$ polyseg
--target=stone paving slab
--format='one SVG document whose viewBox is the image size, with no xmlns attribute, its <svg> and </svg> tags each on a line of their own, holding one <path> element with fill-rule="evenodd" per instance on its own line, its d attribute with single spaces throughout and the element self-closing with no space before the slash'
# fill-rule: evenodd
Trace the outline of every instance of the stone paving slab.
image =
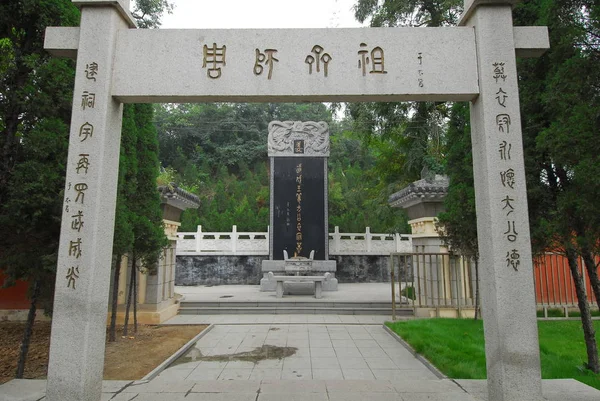
<svg viewBox="0 0 600 401">
<path fill-rule="evenodd" d="M 274 380 L 270 379 L 237 381 L 166 381 L 153 387 L 155 391 L 149 391 L 150 387 L 143 384 L 134 385 L 130 382 L 116 381 L 104 381 L 103 386 L 102 401 L 272 401 L 314 400 L 333 401 L 426 401 L 487 401 L 486 384 L 485 380 L 455 380 L 445 379 L 423 380 L 410 380 L 405 378 L 398 380 Z M 543 394 L 548 401 L 598 401 L 600 392 L 573 379 L 542 380 Z M 0 386 L 0 401 L 44 400 L 46 380 L 14 380 Z"/>
<path fill-rule="evenodd" d="M 392 380 L 403 376 L 401 372 L 407 372 L 407 377 L 425 379 L 437 378 L 427 367 L 387 333 L 381 325 L 371 325 L 357 326 L 350 325 L 290 324 L 271 324 L 267 325 L 215 325 L 213 329 L 199 340 L 194 346 L 203 356 L 211 356 L 222 355 L 223 361 L 206 361 L 198 360 L 174 366 L 165 370 L 157 377 L 173 380 L 257 380 L 272 379 L 317 380 L 339 380 L 375 379 Z M 228 355 L 250 351 L 264 345 L 284 346 L 297 348 L 295 354 L 285 358 L 252 362 L 227 360 Z"/>
<path fill-rule="evenodd" d="M 554 379 L 550 380 L 546 379 L 542 381 L 542 392 L 547 401 L 596 401 L 600 400 L 600 391 L 574 379 Z M 473 395 L 477 401 L 488 401 L 487 384 L 486 380 L 469 380 L 457 379 L 456 383 L 461 386 L 464 390 Z"/>
</svg>

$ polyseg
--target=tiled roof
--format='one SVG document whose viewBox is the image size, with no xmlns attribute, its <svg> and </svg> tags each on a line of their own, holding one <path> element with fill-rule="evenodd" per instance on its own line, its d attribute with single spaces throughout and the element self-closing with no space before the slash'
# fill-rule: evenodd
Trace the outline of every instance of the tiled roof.
<svg viewBox="0 0 600 401">
<path fill-rule="evenodd" d="M 391 195 L 388 200 L 389 204 L 394 207 L 409 207 L 421 201 L 440 201 L 445 197 L 448 191 L 449 179 L 447 176 L 440 175 L 436 175 L 431 179 L 423 179 L 416 181 L 399 191 Z"/>
<path fill-rule="evenodd" d="M 170 185 L 160 186 L 159 185 L 158 190 L 161 195 L 161 200 L 163 203 L 171 201 L 186 208 L 196 208 L 200 206 L 200 202 L 199 197 L 185 190 L 180 188 L 176 184 L 172 183 Z"/>
</svg>

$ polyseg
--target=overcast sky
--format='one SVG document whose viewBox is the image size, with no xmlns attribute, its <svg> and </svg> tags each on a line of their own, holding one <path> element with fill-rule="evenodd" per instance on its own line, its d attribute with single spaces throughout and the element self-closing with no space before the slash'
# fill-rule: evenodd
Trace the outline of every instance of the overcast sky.
<svg viewBox="0 0 600 401">
<path fill-rule="evenodd" d="M 191 28 L 195 29 L 234 28 L 320 28 L 357 27 L 362 26 L 355 20 L 352 8 L 357 0 L 211 0 L 171 0 L 176 5 L 172 15 L 163 15 L 161 29 L 184 29 Z"/>
</svg>

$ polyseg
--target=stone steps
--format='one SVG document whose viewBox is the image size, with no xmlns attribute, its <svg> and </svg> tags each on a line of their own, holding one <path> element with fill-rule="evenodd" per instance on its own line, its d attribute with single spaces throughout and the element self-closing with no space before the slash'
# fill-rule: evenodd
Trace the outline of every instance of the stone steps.
<svg viewBox="0 0 600 401">
<path fill-rule="evenodd" d="M 391 315 L 391 304 L 379 302 L 360 302 L 356 303 L 348 302 L 315 302 L 308 301 L 304 302 L 292 301 L 287 302 L 283 301 L 279 302 L 259 302 L 255 301 L 243 302 L 210 302 L 188 301 L 181 301 L 179 312 L 180 315 L 207 315 L 230 314 L 329 314 L 352 315 Z M 396 312 L 397 316 L 413 316 L 413 308 L 397 307 Z"/>
</svg>

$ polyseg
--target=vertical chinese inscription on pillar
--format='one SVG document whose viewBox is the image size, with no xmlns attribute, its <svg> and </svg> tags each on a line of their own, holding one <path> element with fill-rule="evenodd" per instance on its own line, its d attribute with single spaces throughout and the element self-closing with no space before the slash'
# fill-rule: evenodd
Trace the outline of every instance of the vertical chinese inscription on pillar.
<svg viewBox="0 0 600 401">
<path fill-rule="evenodd" d="M 100 67 L 96 61 L 85 64 L 84 74 L 86 81 L 86 87 L 81 96 L 81 109 L 87 116 L 83 123 L 79 126 L 78 135 L 80 147 L 74 168 L 77 179 L 76 183 L 68 182 L 65 200 L 65 212 L 69 213 L 71 232 L 75 235 L 69 241 L 68 249 L 69 263 L 65 277 L 67 287 L 76 290 L 78 278 L 86 271 L 80 265 L 80 259 L 84 253 L 85 228 L 84 224 L 85 212 L 84 208 L 86 192 L 90 189 L 86 180 L 91 168 L 93 156 L 91 151 L 93 145 L 94 125 L 89 121 L 94 121 L 94 111 L 96 104 L 96 95 L 93 87 L 96 83 Z M 73 211 L 68 209 L 73 198 L 72 207 Z"/>
<path fill-rule="evenodd" d="M 85 74 L 87 79 L 91 80 L 96 81 L 96 76 L 98 72 L 98 65 L 96 62 L 92 62 L 88 64 L 86 64 Z"/>
<path fill-rule="evenodd" d="M 295 173 L 296 171 L 296 239 L 296 243 L 295 256 L 300 256 L 303 246 L 302 221 L 302 213 L 303 181 L 303 173 L 302 162 L 298 162 L 296 166 Z"/>
<path fill-rule="evenodd" d="M 86 110 L 86 108 L 91 108 L 91 109 L 95 108 L 95 93 L 90 92 L 88 91 L 84 91 L 81 96 L 82 100 L 81 104 L 82 110 Z"/>
<path fill-rule="evenodd" d="M 508 76 L 505 71 L 505 62 L 497 61 L 492 63 L 491 67 L 492 77 L 496 85 L 496 90 L 494 94 L 496 107 L 498 113 L 495 118 L 496 130 L 498 137 L 498 153 L 500 160 L 499 183 L 505 189 L 505 193 L 498 203 L 499 207 L 506 218 L 506 223 L 502 232 L 503 237 L 507 242 L 506 259 L 506 267 L 511 267 L 517 272 L 520 264 L 520 251 L 514 246 L 519 236 L 518 224 L 521 222 L 514 220 L 512 215 L 519 205 L 517 201 L 514 197 L 514 192 L 516 183 L 515 172 L 511 155 L 512 148 L 511 135 L 511 115 L 505 111 L 511 99 L 511 95 L 500 86 L 505 82 Z"/>
</svg>

